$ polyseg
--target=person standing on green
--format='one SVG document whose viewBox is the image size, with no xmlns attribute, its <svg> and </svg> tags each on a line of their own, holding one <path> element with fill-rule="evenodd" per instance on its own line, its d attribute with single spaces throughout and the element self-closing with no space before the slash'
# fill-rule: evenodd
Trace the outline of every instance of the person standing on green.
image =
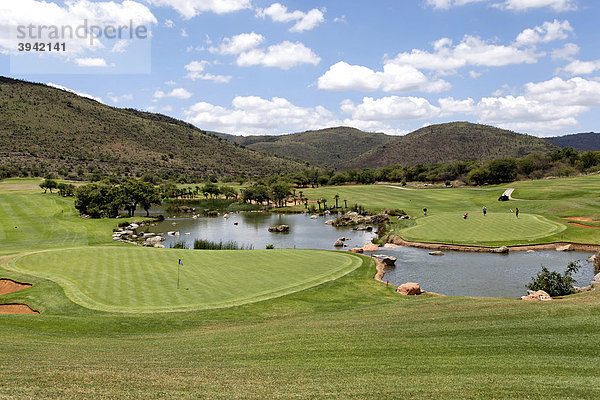
<svg viewBox="0 0 600 400">
<path fill-rule="evenodd" d="M 519 210 L 517 207 L 515 211 L 516 216 L 517 220 L 519 217 Z"/>
<path fill-rule="evenodd" d="M 486 216 L 487 210 L 486 206 L 483 206 L 483 209 L 482 209 L 484 217 Z"/>
</svg>

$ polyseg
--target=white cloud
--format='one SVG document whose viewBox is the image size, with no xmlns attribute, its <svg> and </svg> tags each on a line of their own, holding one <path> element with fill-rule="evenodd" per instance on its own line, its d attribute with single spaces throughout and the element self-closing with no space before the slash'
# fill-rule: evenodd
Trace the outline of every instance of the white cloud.
<svg viewBox="0 0 600 400">
<path fill-rule="evenodd" d="M 202 13 L 209 12 L 217 14 L 225 14 L 251 8 L 251 4 L 250 0 L 146 0 L 154 6 L 161 6 L 170 7 L 176 10 L 180 15 L 186 19 L 192 18 Z"/>
<path fill-rule="evenodd" d="M 489 0 L 427 0 L 427 4 L 434 7 L 436 9 L 448 9 L 452 7 L 461 6 L 467 5 L 467 4 L 485 1 Z"/>
<path fill-rule="evenodd" d="M 375 99 L 371 97 L 364 97 L 361 104 L 355 105 L 352 101 L 348 100 L 343 101 L 341 105 L 341 110 L 347 114 L 351 114 L 353 119 L 363 121 L 397 121 L 417 119 L 423 119 L 436 117 L 440 111 L 438 107 L 431 105 L 427 99 L 414 97 L 407 97 L 389 96 L 384 98 Z"/>
<path fill-rule="evenodd" d="M 490 97 L 484 97 L 476 105 L 472 99 L 462 100 L 456 100 L 452 98 L 439 99 L 441 110 L 441 116 L 449 116 L 455 114 L 468 114 L 476 116 L 479 122 L 496 125 L 502 128 L 535 134 L 539 136 L 548 136 L 565 131 L 578 125 L 577 117 L 588 112 L 594 107 L 600 107 L 600 82 L 581 78 L 574 78 L 566 80 L 556 77 L 550 80 L 536 83 L 531 82 L 526 84 L 522 94 Z"/>
<path fill-rule="evenodd" d="M 172 92 L 167 93 L 161 90 L 157 90 L 152 97 L 156 100 L 155 101 L 166 97 L 170 97 L 180 99 L 189 99 L 192 95 L 193 94 L 183 88 L 176 88 L 171 91 Z"/>
<path fill-rule="evenodd" d="M 206 66 L 210 65 L 210 62 L 204 60 L 200 61 L 193 61 L 183 67 L 189 72 L 186 77 L 193 80 L 205 80 L 212 81 L 216 83 L 229 83 L 232 77 L 230 76 L 218 75 L 214 75 L 209 73 L 205 73 Z"/>
<path fill-rule="evenodd" d="M 133 99 L 133 95 L 132 94 L 116 95 L 115 95 L 111 92 L 110 91 L 107 95 L 109 99 L 110 100 L 114 103 L 118 103 L 123 100 L 131 100 Z"/>
<path fill-rule="evenodd" d="M 254 32 L 250 33 L 244 33 L 228 38 L 223 39 L 219 47 L 210 47 L 209 51 L 213 53 L 217 53 L 225 55 L 237 55 L 246 51 L 256 48 L 265 41 L 265 37 Z"/>
<path fill-rule="evenodd" d="M 127 40 L 122 39 L 117 41 L 114 45 L 111 50 L 112 53 L 124 53 L 126 49 L 130 44 L 131 42 Z"/>
<path fill-rule="evenodd" d="M 528 28 L 521 32 L 517 37 L 516 42 L 517 46 L 528 46 L 535 45 L 539 43 L 546 43 L 557 40 L 563 40 L 569 37 L 569 32 L 573 32 L 573 29 L 567 20 L 561 22 L 555 19 L 553 22 L 544 22 L 542 26 L 537 26 L 534 28 Z"/>
<path fill-rule="evenodd" d="M 181 31 L 181 36 L 183 37 L 187 37 L 189 36 L 186 29 L 184 28 L 182 28 Z"/>
<path fill-rule="evenodd" d="M 339 17 L 335 17 L 333 21 L 337 23 L 347 23 L 346 15 L 343 15 Z"/>
<path fill-rule="evenodd" d="M 274 134 L 311 129 L 318 129 L 338 125 L 342 122 L 334 120 L 331 112 L 322 106 L 312 107 L 300 107 L 283 98 L 275 97 L 270 100 L 255 96 L 242 97 L 238 96 L 233 99 L 231 108 L 219 106 L 204 102 L 197 103 L 185 110 L 184 114 L 187 121 L 205 129 L 211 129 L 224 131 L 235 134 Z"/>
<path fill-rule="evenodd" d="M 136 26 L 147 26 L 157 23 L 156 18 L 146 6 L 138 2 L 129 0 L 120 3 L 112 1 L 75 0 L 58 3 L 34 0 L 20 0 L 18 1 L 0 1 L 0 32 L 7 32 L 16 31 L 16 26 L 69 26 L 75 29 L 80 26 L 87 20 L 88 26 L 94 25 L 104 27 L 109 24 L 114 26 L 129 25 L 130 21 Z M 88 51 L 94 51 L 104 48 L 101 38 L 94 40 L 92 45 L 89 39 L 67 38 L 67 51 L 56 53 L 63 56 L 81 55 Z M 16 47 L 17 37 L 13 38 L 9 35 L 0 35 L 0 51 L 7 53 L 13 51 Z M 50 29 L 42 30 L 42 34 L 38 41 L 44 42 L 49 40 Z"/>
<path fill-rule="evenodd" d="M 249 66 L 260 65 L 268 67 L 276 67 L 286 70 L 301 64 L 308 64 L 317 65 L 322 60 L 309 48 L 299 42 L 293 43 L 285 40 L 284 42 L 270 46 L 266 49 L 255 49 L 241 53 L 236 61 L 238 66 Z"/>
<path fill-rule="evenodd" d="M 107 67 L 109 66 L 104 58 L 77 58 L 75 59 L 74 60 L 75 64 L 80 67 Z"/>
<path fill-rule="evenodd" d="M 164 26 L 167 28 L 173 28 L 175 25 L 176 24 L 172 21 L 174 20 L 166 19 L 164 23 Z"/>
<path fill-rule="evenodd" d="M 172 80 L 170 80 L 163 83 L 166 85 L 171 86 L 176 85 L 176 82 Z"/>
<path fill-rule="evenodd" d="M 427 4 L 436 9 L 440 9 L 445 10 L 474 3 L 485 2 L 489 3 L 495 7 L 515 11 L 522 11 L 537 8 L 549 7 L 558 12 L 576 10 L 577 8 L 577 0 L 491 0 L 427 0 Z"/>
<path fill-rule="evenodd" d="M 327 90 L 340 91 L 349 90 L 372 91 L 380 90 L 387 92 L 396 93 L 414 91 L 437 92 L 449 89 L 450 84 L 442 80 L 431 80 L 422 73 L 412 66 L 389 64 L 385 65 L 382 72 L 376 72 L 367 67 L 355 65 L 350 65 L 344 62 L 339 62 L 336 64 L 332 65 L 326 73 L 318 79 L 318 89 Z"/>
<path fill-rule="evenodd" d="M 577 9 L 576 0 L 506 0 L 500 6 L 506 9 L 517 11 L 523 11 L 535 8 L 549 7 L 558 12 L 569 11 Z"/>
<path fill-rule="evenodd" d="M 600 60 L 587 61 L 574 60 L 566 66 L 561 70 L 572 76 L 577 75 L 588 75 L 600 70 Z"/>
<path fill-rule="evenodd" d="M 554 49 L 552 52 L 552 58 L 557 59 L 572 60 L 574 56 L 578 54 L 580 50 L 579 45 L 572 43 L 566 43 L 562 48 Z"/>
<path fill-rule="evenodd" d="M 288 8 L 279 3 L 274 3 L 266 9 L 257 9 L 257 16 L 262 18 L 269 17 L 276 22 L 281 22 L 285 23 L 295 21 L 295 25 L 289 29 L 292 32 L 296 32 L 301 33 L 301 32 L 313 29 L 324 22 L 324 10 L 312 9 L 306 13 L 298 10 L 292 12 L 288 12 Z"/>
<path fill-rule="evenodd" d="M 484 73 L 480 72 L 474 70 L 470 70 L 472 71 L 469 71 L 469 75 L 472 79 L 476 79 L 480 77 L 480 76 Z"/>
<path fill-rule="evenodd" d="M 50 82 L 49 82 L 45 85 L 55 88 L 63 90 L 77 95 L 83 97 L 87 98 L 103 103 L 103 101 L 101 97 L 97 97 L 87 93 L 73 90 L 64 86 L 60 85 Z"/>
<path fill-rule="evenodd" d="M 520 49 L 514 46 L 498 45 L 486 42 L 476 37 L 467 35 L 455 47 L 449 38 L 442 38 L 433 44 L 434 52 L 430 52 L 418 49 L 414 49 L 410 52 L 399 53 L 396 57 L 385 62 L 401 65 L 408 65 L 420 69 L 425 69 L 448 73 L 467 66 L 482 66 L 497 67 L 515 64 L 536 63 L 541 54 L 536 54 L 531 50 Z"/>
</svg>

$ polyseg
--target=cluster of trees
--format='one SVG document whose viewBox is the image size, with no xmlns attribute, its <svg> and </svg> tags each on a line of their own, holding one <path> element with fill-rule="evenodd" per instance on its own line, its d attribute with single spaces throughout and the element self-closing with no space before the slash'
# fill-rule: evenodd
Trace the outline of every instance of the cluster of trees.
<svg viewBox="0 0 600 400">
<path fill-rule="evenodd" d="M 266 203 L 268 207 L 272 203 L 279 207 L 284 207 L 290 196 L 294 195 L 295 201 L 296 199 L 294 187 L 292 183 L 282 180 L 278 180 L 267 185 L 265 182 L 257 182 L 245 189 L 242 189 L 241 194 L 241 198 L 244 203 L 251 203 L 262 204 Z M 303 199 L 302 192 L 300 193 L 301 200 Z"/>
<path fill-rule="evenodd" d="M 118 216 L 121 210 L 125 210 L 130 218 L 133 216 L 138 206 L 145 210 L 148 216 L 151 205 L 160 205 L 162 200 L 163 195 L 158 187 L 151 183 L 140 180 L 132 179 L 126 179 L 117 183 L 106 181 L 84 185 L 76 189 L 75 194 L 75 207 L 81 214 L 88 215 L 93 218 L 109 217 L 113 218 Z"/>
<path fill-rule="evenodd" d="M 51 178 L 46 178 L 39 186 L 43 189 L 45 194 L 49 190 L 52 195 L 52 189 L 58 189 L 58 194 L 62 197 L 70 197 L 74 195 L 76 189 L 74 184 L 61 183 L 63 182 L 59 183 L 55 180 Z"/>
</svg>

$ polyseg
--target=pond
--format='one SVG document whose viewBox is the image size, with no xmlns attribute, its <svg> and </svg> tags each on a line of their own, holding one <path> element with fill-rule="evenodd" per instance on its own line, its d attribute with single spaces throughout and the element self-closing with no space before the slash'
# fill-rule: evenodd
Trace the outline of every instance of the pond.
<svg viewBox="0 0 600 400">
<path fill-rule="evenodd" d="M 384 279 L 397 286 L 409 281 L 420 283 L 423 289 L 447 295 L 496 297 L 517 297 L 527 294 L 525 286 L 541 269 L 542 264 L 552 271 L 563 272 L 569 262 L 580 260 L 581 269 L 575 276 L 579 286 L 588 286 L 594 275 L 593 265 L 585 260 L 593 253 L 576 252 L 538 251 L 533 253 L 515 252 L 505 255 L 481 253 L 446 252 L 444 256 L 430 256 L 428 250 L 406 247 L 398 247 L 394 249 L 382 249 L 376 253 L 393 256 L 398 259 L 395 268 L 387 270 Z M 325 225 L 325 221 L 334 217 L 319 217 L 312 219 L 306 214 L 270 214 L 250 212 L 229 214 L 229 218 L 219 217 L 201 217 L 194 219 L 187 217 L 170 218 L 149 229 L 153 232 L 164 233 L 171 231 L 179 232 L 179 236 L 165 236 L 166 240 L 163 244 L 169 247 L 180 241 L 185 241 L 188 247 L 192 249 L 195 238 L 219 242 L 235 241 L 240 245 L 252 245 L 254 249 L 262 249 L 271 244 L 278 248 L 345 250 L 352 247 L 361 247 L 377 235 L 373 232 L 357 231 L 346 228 L 337 228 Z M 268 227 L 282 224 L 290 226 L 290 233 L 268 233 Z M 340 237 L 350 238 L 346 242 L 349 247 L 335 249 L 333 244 Z"/>
</svg>

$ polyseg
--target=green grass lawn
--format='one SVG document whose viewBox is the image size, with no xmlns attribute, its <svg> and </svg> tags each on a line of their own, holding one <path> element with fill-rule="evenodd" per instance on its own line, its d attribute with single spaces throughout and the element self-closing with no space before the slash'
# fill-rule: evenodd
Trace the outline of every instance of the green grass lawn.
<svg viewBox="0 0 600 400">
<path fill-rule="evenodd" d="M 28 289 L 0 296 L 0 304 L 25 303 L 42 312 L 38 315 L 0 315 L 0 399 L 166 399 L 287 399 L 291 398 L 364 399 L 400 398 L 487 399 L 541 398 L 546 399 L 596 399 L 600 397 L 599 356 L 596 346 L 600 341 L 600 293 L 591 292 L 545 303 L 529 303 L 507 298 L 470 298 L 433 296 L 403 297 L 374 279 L 375 266 L 367 257 L 292 250 L 225 252 L 140 248 L 118 244 L 107 245 L 115 220 L 92 221 L 75 217 L 70 201 L 23 188 L 26 183 L 13 183 L 10 190 L 0 182 L 0 217 L 3 237 L 0 241 L 0 276 L 34 284 Z M 429 220 L 455 218 L 457 209 L 471 204 L 477 213 L 480 199 L 493 199 L 501 188 L 442 192 L 457 204 L 430 203 L 431 215 L 417 220 L 414 230 Z M 587 192 L 576 198 L 566 196 L 556 200 L 557 216 L 577 215 L 595 217 L 593 196 Z M 523 220 L 542 229 L 563 226 L 560 218 L 543 215 L 546 199 L 541 195 L 536 209 L 523 210 Z M 399 207 L 410 198 L 398 189 L 374 187 L 371 193 L 363 187 L 322 189 L 334 191 L 345 189 L 384 205 L 373 193 L 402 199 L 384 208 Z M 179 310 L 193 303 L 194 311 L 168 312 L 115 312 L 114 305 L 164 310 L 176 303 Z M 104 304 L 104 310 L 89 309 L 90 304 L 71 299 L 73 286 L 96 304 Z M 234 298 L 237 305 L 224 308 L 201 309 L 204 304 Z M 174 288 L 178 258 L 184 259 L 181 293 Z M 487 204 L 492 218 L 504 218 L 507 205 Z M 27 234 L 15 233 L 4 224 L 16 222 Z M 436 200 L 435 193 L 419 190 L 415 195 Z M 249 302 L 243 296 L 264 296 L 263 301 Z M 198 286 L 211 282 L 211 290 L 197 291 Z M 514 197 L 525 196 L 517 182 Z M 422 209 L 421 204 L 407 208 L 412 213 Z M 536 193 L 537 182 L 526 188 Z"/>
<path fill-rule="evenodd" d="M 326 198 L 328 205 L 335 205 L 334 195 L 340 195 L 339 204 L 343 206 L 345 199 L 349 207 L 357 203 L 373 211 L 397 208 L 405 210 L 409 215 L 417 217 L 416 223 L 396 222 L 392 224 L 393 233 L 409 240 L 429 242 L 457 243 L 479 245 L 511 245 L 548 243 L 558 241 L 566 241 L 595 244 L 600 243 L 600 231 L 573 226 L 561 217 L 580 216 L 600 219 L 600 174 L 570 178 L 515 182 L 510 184 L 482 187 L 444 188 L 399 188 L 394 185 L 362 185 L 303 189 L 303 194 L 310 199 Z M 510 225 L 510 217 L 500 217 L 495 227 L 487 224 L 476 225 L 483 222 L 481 209 L 485 205 L 488 211 L 488 216 L 507 215 L 518 207 L 522 217 L 518 226 Z M 519 199 L 501 203 L 496 199 L 508 188 L 514 188 L 513 197 Z M 469 212 L 468 225 L 459 217 Z M 428 217 L 423 217 L 423 207 L 428 208 Z"/>
<path fill-rule="evenodd" d="M 23 256 L 12 263 L 13 268 L 20 272 L 49 279 L 60 284 L 69 298 L 84 307 L 105 311 L 128 312 L 184 311 L 232 306 L 269 299 L 309 288 L 340 277 L 359 267 L 362 262 L 361 258 L 353 254 L 311 250 L 209 251 L 179 250 L 130 247 L 93 247 L 53 251 L 45 251 Z M 180 289 L 177 288 L 178 259 L 183 260 L 184 267 L 180 269 Z"/>
</svg>

